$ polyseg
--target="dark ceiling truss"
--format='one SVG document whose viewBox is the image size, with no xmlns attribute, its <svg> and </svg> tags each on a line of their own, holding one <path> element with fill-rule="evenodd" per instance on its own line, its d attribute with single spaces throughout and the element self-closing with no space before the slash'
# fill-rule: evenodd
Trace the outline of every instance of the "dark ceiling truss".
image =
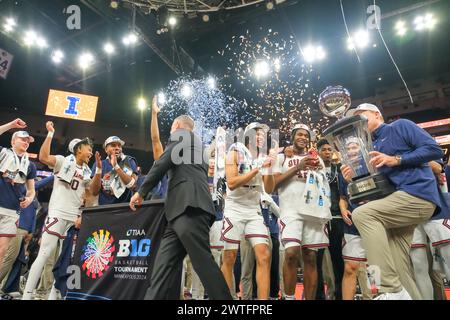
<svg viewBox="0 0 450 320">
<path fill-rule="evenodd" d="M 140 0 L 123 0 L 123 2 L 133 4 L 140 8 L 144 8 L 152 10 L 157 10 L 161 7 L 165 6 L 169 11 L 174 12 L 186 13 L 195 12 L 213 12 L 221 10 L 230 10 L 242 8 L 258 4 L 263 2 L 266 0 L 146 0 L 148 1 Z"/>
<path fill-rule="evenodd" d="M 187 54 L 187 52 L 171 42 L 169 46 L 159 45 L 162 41 L 157 38 L 155 30 L 159 27 L 155 17 L 139 10 L 137 15 L 135 14 L 133 6 L 129 7 L 133 11 L 124 18 L 132 16 L 129 22 L 130 29 L 137 33 L 142 41 L 177 75 L 181 75 L 185 71 L 193 73 L 197 71 L 203 72 L 202 68 L 192 69 L 196 65 L 193 58 Z M 110 23 L 116 23 L 118 19 L 123 18 L 123 12 L 118 12 L 109 8 L 108 9 L 107 1 L 81 0 L 84 5 L 106 21 Z M 184 55 L 183 59 L 172 59 L 168 58 L 167 54 L 163 52 L 162 47 L 169 47 L 173 50 L 176 50 L 177 55 Z M 96 76 L 106 72 L 109 70 L 101 70 L 103 71 L 98 71 L 82 79 L 79 79 L 71 84 L 79 83 L 87 79 L 91 79 Z M 179 65 L 184 61 L 187 61 L 191 63 L 184 65 Z M 112 66 L 109 68 L 113 68 L 116 66 Z"/>
</svg>

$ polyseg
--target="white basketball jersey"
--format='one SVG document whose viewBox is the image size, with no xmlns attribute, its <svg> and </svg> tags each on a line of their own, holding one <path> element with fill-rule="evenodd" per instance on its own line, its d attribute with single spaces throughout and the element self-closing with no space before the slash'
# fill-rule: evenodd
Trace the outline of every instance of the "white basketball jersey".
<svg viewBox="0 0 450 320">
<path fill-rule="evenodd" d="M 280 210 L 282 215 L 288 212 L 296 212 L 301 213 L 301 209 L 300 207 L 301 203 L 300 198 L 303 195 L 306 184 L 306 180 L 308 171 L 301 170 L 299 173 L 283 183 L 278 187 L 279 203 Z M 283 154 L 279 154 L 277 161 L 278 171 L 282 174 L 288 171 L 292 168 L 298 165 L 302 159 L 306 157 L 309 154 L 298 155 L 294 155 L 289 158 Z M 324 167 L 323 161 L 319 158 L 320 164 Z"/>
<path fill-rule="evenodd" d="M 262 190 L 262 177 L 258 173 L 247 185 L 250 187 L 240 187 L 230 191 L 227 184 L 227 195 L 225 203 L 225 210 L 228 214 L 232 211 L 238 213 L 242 213 L 243 209 L 250 209 L 250 211 L 260 210 L 260 198 Z M 236 143 L 230 147 L 230 151 L 236 150 L 238 154 L 238 176 L 245 175 L 256 167 L 256 161 L 254 161 L 249 150 L 241 143 Z"/>
<path fill-rule="evenodd" d="M 83 170 L 81 166 L 76 165 L 76 172 L 70 184 L 64 181 L 63 181 L 56 176 L 63 164 L 65 159 L 63 156 L 56 156 L 56 163 L 54 169 L 54 173 L 55 173 L 53 189 L 49 204 L 49 214 L 53 217 L 58 217 L 70 221 L 76 221 L 77 216 L 81 214 L 80 208 L 83 203 L 83 198 L 87 187 L 89 186 L 90 180 L 83 180 Z"/>
<path fill-rule="evenodd" d="M 292 210 L 297 209 L 296 202 L 298 205 L 298 200 L 301 194 L 302 195 L 305 188 L 307 173 L 307 171 L 300 171 L 299 173 L 283 183 L 278 187 L 279 202 L 279 206 L 282 214 L 288 210 Z M 298 165 L 298 163 L 308 154 L 300 155 L 294 155 L 288 159 L 284 154 L 279 154 L 277 159 L 278 171 L 282 174 L 288 171 L 292 168 Z"/>
</svg>

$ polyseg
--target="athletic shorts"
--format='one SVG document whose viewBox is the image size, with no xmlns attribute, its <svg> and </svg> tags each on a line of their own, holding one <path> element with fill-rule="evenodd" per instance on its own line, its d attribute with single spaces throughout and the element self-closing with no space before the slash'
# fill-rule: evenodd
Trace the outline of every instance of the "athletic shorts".
<svg viewBox="0 0 450 320">
<path fill-rule="evenodd" d="M 219 220 L 221 221 L 215 221 L 213 225 L 211 226 L 209 236 L 210 234 L 210 248 L 213 249 L 223 249 L 224 247 L 223 241 L 221 239 L 221 233 L 223 225 L 223 220 Z"/>
<path fill-rule="evenodd" d="M 413 237 L 411 248 L 425 247 L 427 244 L 427 235 L 433 247 L 445 244 L 450 243 L 450 219 L 439 219 L 437 220 L 430 220 L 416 227 Z"/>
<path fill-rule="evenodd" d="M 74 224 L 74 222 L 70 221 L 57 217 L 55 217 L 47 216 L 45 223 L 43 227 L 43 233 L 47 233 L 51 235 L 53 235 L 59 238 L 60 239 L 65 239 L 66 236 L 68 231 Z"/>
<path fill-rule="evenodd" d="M 285 249 L 296 246 L 301 246 L 306 249 L 317 250 L 329 246 L 329 241 L 328 232 L 326 229 L 326 225 L 322 222 L 310 220 L 303 220 L 300 215 L 287 215 L 279 219 L 281 237 L 281 241 Z"/>
<path fill-rule="evenodd" d="M 225 210 L 221 238 L 224 242 L 224 250 L 234 250 L 239 248 L 240 241 L 242 234 L 249 241 L 252 247 L 256 246 L 258 244 L 264 244 L 269 245 L 269 231 L 267 227 L 264 223 L 264 220 L 261 213 L 256 212 L 251 215 L 247 212 L 241 216 L 241 217 L 235 214 L 227 216 L 227 212 Z"/>
<path fill-rule="evenodd" d="M 367 260 L 365 250 L 362 244 L 362 238 L 358 235 L 349 234 L 345 233 L 342 244 L 342 256 L 343 260 L 347 261 L 362 262 L 366 262 Z"/>
<path fill-rule="evenodd" d="M 0 213 L 0 237 L 7 237 L 11 238 L 16 236 L 17 232 L 18 218 L 20 217 L 13 217 L 8 215 L 4 215 Z"/>
</svg>

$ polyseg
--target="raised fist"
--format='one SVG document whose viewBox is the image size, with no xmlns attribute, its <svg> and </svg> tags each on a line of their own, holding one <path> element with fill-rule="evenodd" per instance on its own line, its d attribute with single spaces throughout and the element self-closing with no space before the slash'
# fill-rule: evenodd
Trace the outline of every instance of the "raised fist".
<svg viewBox="0 0 450 320">
<path fill-rule="evenodd" d="M 53 122 L 51 121 L 47 121 L 46 126 L 48 132 L 53 132 L 55 131 Z"/>
<path fill-rule="evenodd" d="M 101 169 L 102 167 L 102 161 L 100 153 L 97 150 L 95 153 L 95 157 L 96 167 Z"/>
<path fill-rule="evenodd" d="M 158 105 L 158 97 L 156 94 L 153 98 L 152 103 L 152 112 L 157 114 L 158 113 L 160 112 L 160 109 Z"/>
<path fill-rule="evenodd" d="M 27 126 L 26 122 L 19 118 L 16 119 L 10 122 L 10 125 L 12 129 L 22 129 L 27 127 Z"/>
</svg>

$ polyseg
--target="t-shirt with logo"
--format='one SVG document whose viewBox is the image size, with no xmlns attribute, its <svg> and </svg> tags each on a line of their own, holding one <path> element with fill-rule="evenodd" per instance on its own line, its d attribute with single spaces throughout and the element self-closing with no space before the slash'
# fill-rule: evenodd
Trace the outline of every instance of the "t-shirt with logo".
<svg viewBox="0 0 450 320">
<path fill-rule="evenodd" d="M 83 205 L 86 190 L 89 186 L 91 179 L 84 179 L 83 174 L 83 167 L 76 164 L 76 170 L 71 182 L 69 184 L 56 176 L 61 169 L 66 158 L 57 154 L 56 158 L 56 162 L 54 169 L 55 176 L 52 195 L 51 196 L 49 204 L 49 216 L 60 218 L 74 222 L 81 213 L 80 207 Z"/>
<path fill-rule="evenodd" d="M 125 203 L 130 201 L 132 194 L 132 192 L 128 187 L 124 192 L 119 198 L 116 198 L 112 191 L 110 186 L 111 180 L 111 175 L 113 168 L 109 160 L 105 158 L 102 162 L 102 169 L 101 190 L 100 190 L 98 203 L 101 205 L 121 203 Z M 119 164 L 126 175 L 130 176 L 134 173 L 137 177 L 137 165 L 135 160 L 131 157 L 126 156 L 126 161 L 119 161 Z M 96 167 L 95 162 L 91 170 L 94 176 Z"/>
<path fill-rule="evenodd" d="M 26 185 L 25 183 L 12 183 L 14 177 L 7 173 L 4 173 L 0 179 L 0 214 L 15 217 L 19 214 L 20 206 L 20 200 L 18 199 L 25 197 L 27 192 Z M 36 178 L 36 168 L 35 163 L 29 162 L 26 179 L 28 180 Z M 7 209 L 2 211 L 1 208 Z M 0 151 L 4 148 L 0 147 Z M 21 157 L 18 158 L 21 160 Z"/>
</svg>

